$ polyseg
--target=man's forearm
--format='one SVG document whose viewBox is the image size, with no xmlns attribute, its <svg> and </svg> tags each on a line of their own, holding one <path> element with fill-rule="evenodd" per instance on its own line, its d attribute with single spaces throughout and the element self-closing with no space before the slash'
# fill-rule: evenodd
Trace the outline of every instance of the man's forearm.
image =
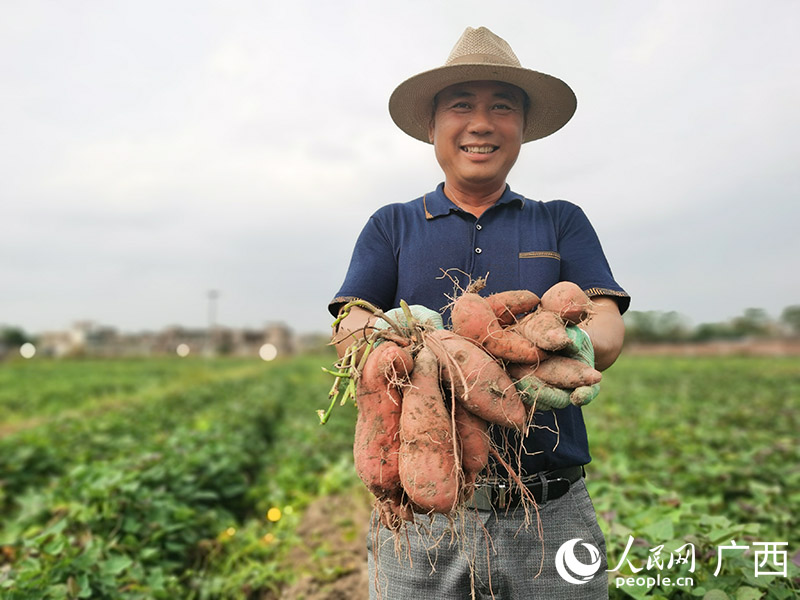
<svg viewBox="0 0 800 600">
<path fill-rule="evenodd" d="M 376 318 L 371 312 L 357 306 L 349 308 L 349 313 L 339 324 L 333 335 L 332 340 L 335 344 L 339 357 L 342 357 L 348 348 L 355 342 L 362 340 L 372 331 L 371 327 Z"/>
<path fill-rule="evenodd" d="M 594 313 L 580 325 L 590 336 L 595 354 L 595 368 L 602 371 L 613 364 L 621 352 L 624 340 L 625 326 L 616 301 L 609 297 L 596 297 L 591 299 L 594 303 Z"/>
</svg>

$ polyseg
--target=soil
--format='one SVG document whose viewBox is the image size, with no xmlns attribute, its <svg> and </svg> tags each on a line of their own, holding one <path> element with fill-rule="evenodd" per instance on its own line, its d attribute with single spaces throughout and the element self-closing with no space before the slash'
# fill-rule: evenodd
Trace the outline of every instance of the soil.
<svg viewBox="0 0 800 600">
<path fill-rule="evenodd" d="M 303 542 L 291 554 L 290 561 L 298 577 L 295 583 L 282 590 L 279 600 L 368 600 L 368 575 L 366 553 L 366 537 L 368 533 L 372 499 L 366 491 L 355 490 L 348 495 L 328 496 L 317 499 L 307 509 L 297 533 Z"/>
<path fill-rule="evenodd" d="M 751 340 L 723 341 L 713 341 L 697 343 L 682 343 L 626 344 L 623 350 L 623 354 L 638 355 L 670 356 L 745 356 L 788 357 L 800 355 L 800 340 L 794 339 L 775 339 Z"/>
</svg>

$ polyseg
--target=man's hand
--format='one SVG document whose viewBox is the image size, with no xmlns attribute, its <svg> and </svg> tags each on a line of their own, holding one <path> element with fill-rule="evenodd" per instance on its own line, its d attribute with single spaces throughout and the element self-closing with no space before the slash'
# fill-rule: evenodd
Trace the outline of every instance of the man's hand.
<svg viewBox="0 0 800 600">
<path fill-rule="evenodd" d="M 371 312 L 358 306 L 351 306 L 347 314 L 338 325 L 333 337 L 339 357 L 342 357 L 351 345 L 367 338 L 377 329 L 386 329 L 391 327 L 385 319 L 381 319 Z M 420 305 L 410 305 L 409 308 L 413 319 L 433 329 L 444 329 L 441 315 L 437 312 Z M 398 307 L 390 310 L 384 314 L 396 325 L 403 327 L 409 327 L 408 320 L 402 308 Z"/>
<path fill-rule="evenodd" d="M 591 297 L 593 303 L 591 315 L 579 325 L 590 336 L 595 354 L 595 368 L 602 371 L 610 367 L 615 361 L 621 352 L 624 339 L 625 326 L 616 301 L 609 296 Z"/>
<path fill-rule="evenodd" d="M 444 329 L 442 317 L 439 313 L 424 306 L 420 305 L 410 305 L 408 308 L 411 314 L 411 318 L 421 324 L 429 327 L 433 329 Z M 410 327 L 407 314 L 401 307 L 388 310 L 385 314 L 393 323 L 401 327 Z M 372 326 L 376 329 L 383 329 L 391 327 L 388 321 L 382 318 L 378 318 Z"/>
<path fill-rule="evenodd" d="M 586 331 L 576 325 L 567 325 L 566 329 L 566 333 L 573 343 L 572 349 L 575 358 L 591 367 L 595 368 L 595 352 L 591 339 Z M 600 390 L 599 384 L 595 384 L 590 386 L 584 386 L 577 388 L 571 392 L 570 399 L 572 403 L 580 406 L 588 404 L 597 396 Z"/>
<path fill-rule="evenodd" d="M 593 346 L 590 338 L 586 331 L 582 329 L 579 326 L 570 324 L 566 326 L 566 335 L 571 339 L 571 344 L 566 350 L 569 355 L 580 360 L 591 367 L 595 367 L 595 355 Z"/>
<path fill-rule="evenodd" d="M 571 403 L 580 406 L 588 404 L 599 394 L 599 384 L 581 386 L 573 389 L 565 389 L 549 385 L 533 375 L 529 374 L 516 380 L 515 385 L 525 403 L 539 410 L 557 409 L 564 408 Z M 595 361 L 594 349 L 588 334 L 577 325 L 566 325 L 566 333 L 571 341 L 570 345 L 561 352 L 593 368 Z"/>
<path fill-rule="evenodd" d="M 554 387 L 547 384 L 532 375 L 528 375 L 520 379 L 515 379 L 515 386 L 525 404 L 533 407 L 537 410 L 559 409 L 564 408 L 570 404 L 570 391 L 563 389 Z"/>
<path fill-rule="evenodd" d="M 343 357 L 348 350 L 354 343 L 358 343 L 366 338 L 372 330 L 372 324 L 376 318 L 371 312 L 363 308 L 356 306 L 351 306 L 346 316 L 341 319 L 333 334 L 332 340 L 336 347 L 337 353 L 340 358 Z"/>
</svg>

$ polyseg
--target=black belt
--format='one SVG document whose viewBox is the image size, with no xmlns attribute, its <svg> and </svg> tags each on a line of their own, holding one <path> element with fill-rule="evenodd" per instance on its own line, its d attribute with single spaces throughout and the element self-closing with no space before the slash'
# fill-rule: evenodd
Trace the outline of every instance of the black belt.
<svg viewBox="0 0 800 600">
<path fill-rule="evenodd" d="M 530 494 L 523 495 L 528 499 L 532 497 L 540 505 L 559 498 L 568 492 L 572 484 L 576 482 L 584 476 L 584 470 L 582 466 L 576 466 L 542 472 L 521 479 Z M 484 510 L 506 509 L 516 507 L 524 497 L 517 484 L 510 484 L 507 480 L 487 479 L 477 483 L 473 497 L 468 503 L 469 507 Z"/>
</svg>

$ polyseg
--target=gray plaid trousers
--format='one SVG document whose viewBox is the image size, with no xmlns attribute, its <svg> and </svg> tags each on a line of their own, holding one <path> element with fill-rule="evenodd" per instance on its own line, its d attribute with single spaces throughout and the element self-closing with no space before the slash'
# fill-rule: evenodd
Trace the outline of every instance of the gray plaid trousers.
<svg viewBox="0 0 800 600">
<path fill-rule="evenodd" d="M 529 511 L 527 525 L 525 511 L 519 506 L 514 512 L 469 510 L 452 523 L 446 517 L 417 515 L 417 524 L 396 538 L 384 527 L 372 528 L 367 541 L 370 584 L 370 600 L 591 600 L 608 598 L 606 550 L 605 541 L 583 479 L 572 485 L 567 494 L 538 508 L 538 518 L 533 510 Z M 585 565 L 600 562 L 592 576 L 576 576 L 571 570 L 562 571 L 570 581 L 564 578 L 555 567 L 559 548 L 571 540 L 580 540 L 568 545 L 577 561 Z M 594 551 L 582 545 L 594 546 Z"/>
</svg>

